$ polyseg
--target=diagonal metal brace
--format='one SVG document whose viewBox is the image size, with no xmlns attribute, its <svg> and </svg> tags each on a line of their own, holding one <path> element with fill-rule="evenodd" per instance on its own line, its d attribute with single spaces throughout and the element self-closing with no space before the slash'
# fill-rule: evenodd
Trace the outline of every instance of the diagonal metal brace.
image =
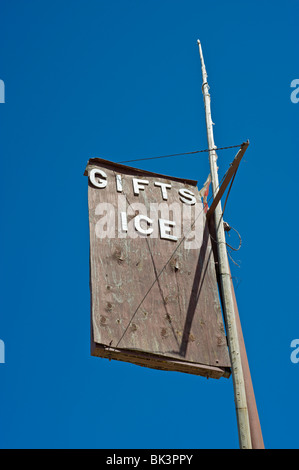
<svg viewBox="0 0 299 470">
<path fill-rule="evenodd" d="M 224 180 L 215 197 L 211 206 L 207 212 L 206 217 L 208 221 L 214 212 L 216 207 L 220 201 L 225 191 L 233 176 L 237 170 L 240 163 L 249 145 L 249 140 L 246 140 L 248 141 L 243 143 L 242 142 L 241 147 L 233 161 L 230 166 L 229 170 L 228 170 Z"/>
</svg>

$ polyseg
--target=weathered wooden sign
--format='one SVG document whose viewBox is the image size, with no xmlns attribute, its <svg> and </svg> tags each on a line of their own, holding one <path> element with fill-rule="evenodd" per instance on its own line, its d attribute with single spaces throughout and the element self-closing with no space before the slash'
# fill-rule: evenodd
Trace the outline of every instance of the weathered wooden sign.
<svg viewBox="0 0 299 470">
<path fill-rule="evenodd" d="M 91 355 L 124 361 L 156 369 L 178 371 L 215 378 L 230 377 L 230 362 L 219 299 L 213 254 L 208 227 L 196 181 L 187 180 L 153 173 L 95 158 L 89 160 L 84 174 L 88 176 L 88 196 L 90 239 L 91 338 Z"/>
</svg>

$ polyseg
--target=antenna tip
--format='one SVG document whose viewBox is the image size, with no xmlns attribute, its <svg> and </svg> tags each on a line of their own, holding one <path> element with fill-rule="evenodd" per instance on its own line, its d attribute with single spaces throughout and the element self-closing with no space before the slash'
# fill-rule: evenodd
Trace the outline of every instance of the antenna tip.
<svg viewBox="0 0 299 470">
<path fill-rule="evenodd" d="M 197 40 L 197 44 L 200 44 L 200 40 L 198 38 Z"/>
</svg>

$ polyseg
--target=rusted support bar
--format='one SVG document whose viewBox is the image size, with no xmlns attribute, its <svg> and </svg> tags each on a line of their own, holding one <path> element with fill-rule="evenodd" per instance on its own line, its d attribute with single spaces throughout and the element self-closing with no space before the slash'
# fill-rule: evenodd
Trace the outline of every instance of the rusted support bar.
<svg viewBox="0 0 299 470">
<path fill-rule="evenodd" d="M 251 376 L 248 360 L 241 324 L 236 298 L 232 277 L 230 271 L 231 287 L 234 305 L 237 330 L 239 342 L 242 367 L 244 376 L 245 390 L 248 409 L 249 420 L 252 445 L 252 449 L 265 449 L 259 416 L 254 391 Z M 217 279 L 218 284 L 220 284 L 218 265 L 218 260 L 217 245 L 215 241 L 216 234 L 215 231 L 215 225 L 214 218 L 211 218 L 209 225 L 215 262 Z M 223 297 L 220 289 L 220 295 L 221 303 L 223 306 Z"/>
<path fill-rule="evenodd" d="M 264 444 L 260 422 L 254 392 L 248 360 L 245 345 L 239 314 L 235 293 L 232 279 L 231 278 L 232 291 L 234 303 L 235 311 L 235 315 L 239 341 L 241 358 L 245 384 L 245 389 L 248 409 L 250 428 L 252 444 L 252 449 L 265 449 Z"/>
<path fill-rule="evenodd" d="M 219 265 L 220 288 L 223 300 L 223 311 L 226 324 L 226 329 L 232 369 L 232 373 L 239 440 L 240 448 L 245 449 L 252 449 L 250 432 L 250 428 L 243 373 L 240 354 L 238 336 L 236 324 L 230 276 L 226 246 L 225 235 L 222 219 L 221 201 L 219 200 L 214 212 L 216 236 Z M 199 51 L 202 67 L 202 76 L 203 80 L 202 89 L 204 100 L 206 120 L 207 136 L 209 150 L 209 157 L 212 187 L 214 200 L 219 190 L 219 185 L 217 161 L 216 147 L 214 142 L 213 125 L 211 114 L 209 87 L 207 80 L 207 75 L 200 41 L 198 40 Z"/>
<path fill-rule="evenodd" d="M 233 176 L 237 170 L 240 163 L 249 145 L 249 139 L 248 141 L 243 143 L 241 147 L 233 161 L 228 171 L 227 172 L 226 176 L 214 199 L 212 204 L 208 211 L 206 216 L 208 220 L 209 220 L 213 213 L 214 213 L 215 209 L 224 193 Z"/>
</svg>

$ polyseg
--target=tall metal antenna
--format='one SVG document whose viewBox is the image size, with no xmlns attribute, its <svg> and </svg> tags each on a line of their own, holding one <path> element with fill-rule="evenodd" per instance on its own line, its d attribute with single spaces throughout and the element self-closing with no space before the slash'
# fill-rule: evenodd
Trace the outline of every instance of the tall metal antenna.
<svg viewBox="0 0 299 470">
<path fill-rule="evenodd" d="M 244 377 L 242 366 L 239 341 L 234 306 L 234 302 L 231 284 L 231 278 L 226 246 L 225 232 L 222 217 L 222 211 L 220 200 L 214 211 L 216 237 L 218 254 L 220 286 L 223 300 L 223 307 L 227 333 L 229 350 L 231 362 L 237 420 L 240 448 L 245 449 L 251 449 L 252 447 L 249 418 L 247 404 Z M 215 200 L 219 186 L 216 147 L 214 142 L 213 125 L 211 114 L 211 110 L 209 88 L 207 80 L 207 74 L 200 41 L 198 39 L 199 52 L 201 63 L 203 83 L 202 87 L 205 109 L 207 136 L 209 152 L 210 169 L 213 194 Z"/>
</svg>

